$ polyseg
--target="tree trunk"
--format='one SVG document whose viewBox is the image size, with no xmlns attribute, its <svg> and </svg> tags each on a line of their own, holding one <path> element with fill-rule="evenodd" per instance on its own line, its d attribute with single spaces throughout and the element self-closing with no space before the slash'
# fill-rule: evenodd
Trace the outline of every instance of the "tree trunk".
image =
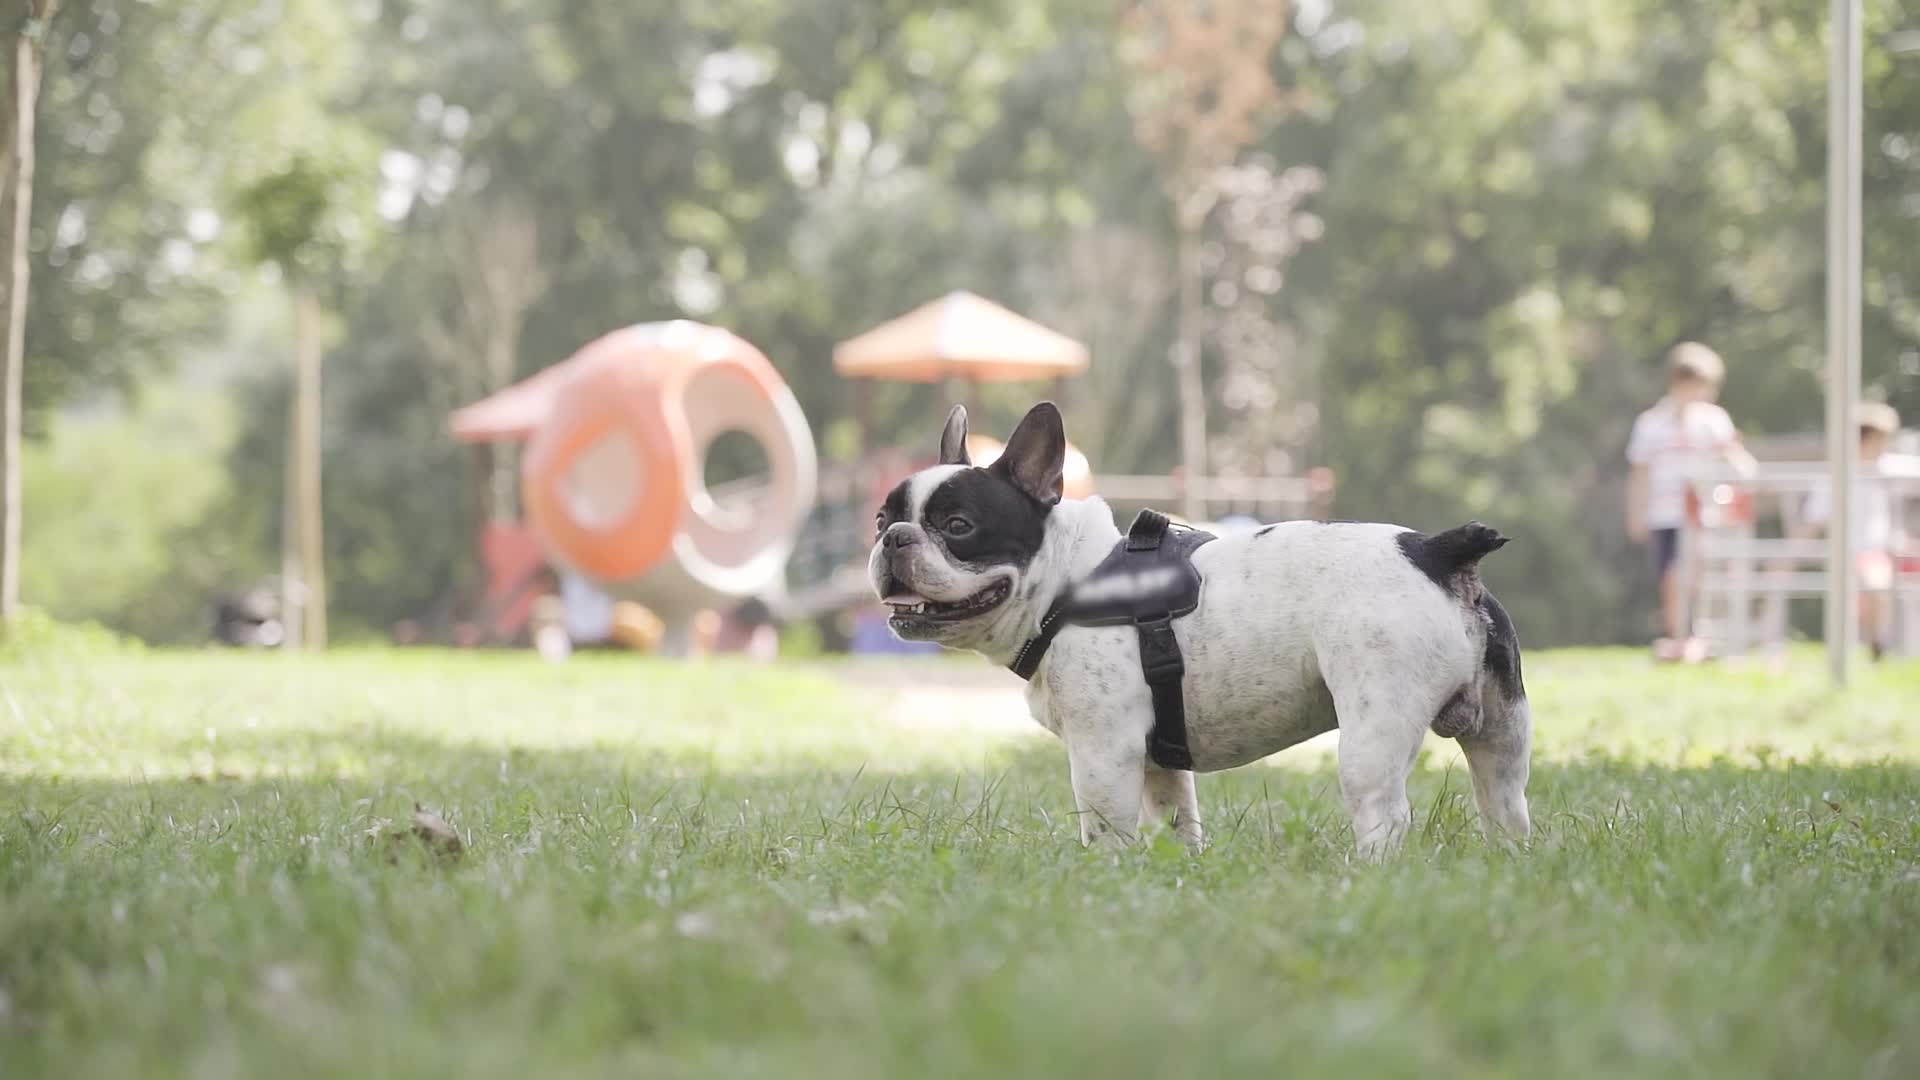
<svg viewBox="0 0 1920 1080">
<path fill-rule="evenodd" d="M 1200 256 L 1200 227 L 1183 222 L 1179 239 L 1179 279 L 1180 296 L 1174 357 L 1178 380 L 1183 481 L 1182 515 L 1195 525 L 1205 520 L 1205 503 L 1203 485 L 1207 476 L 1206 445 L 1206 399 L 1201 367 L 1203 323 L 1204 317 Z"/>
<path fill-rule="evenodd" d="M 306 599 L 307 595 L 301 549 L 298 499 L 301 452 L 301 406 L 297 372 L 287 399 L 283 472 L 281 542 L 281 613 L 286 647 L 293 651 L 303 647 Z"/>
<path fill-rule="evenodd" d="M 486 338 L 486 395 L 497 393 L 511 384 L 514 371 L 514 356 L 518 335 L 518 312 L 505 310 L 506 304 L 492 311 L 493 329 Z M 489 469 L 488 521 L 497 523 L 514 521 L 517 517 L 517 455 L 510 443 L 489 443 L 488 463 Z"/>
<path fill-rule="evenodd" d="M 296 279 L 293 291 L 296 375 L 295 398 L 297 451 L 293 496 L 300 558 L 300 574 L 305 591 L 302 629 L 305 648 L 324 649 L 327 643 L 327 598 L 324 569 L 321 482 L 321 314 L 319 301 L 310 284 Z"/>
<path fill-rule="evenodd" d="M 26 6 L 27 21 L 15 37 L 12 90 L 11 200 L 12 216 L 4 281 L 0 281 L 6 297 L 4 356 L 0 356 L 0 631 L 13 618 L 18 606 L 22 518 L 21 437 L 25 334 L 30 271 L 29 245 L 34 167 L 34 132 L 47 21 L 58 10 L 58 0 L 30 1 Z"/>
</svg>

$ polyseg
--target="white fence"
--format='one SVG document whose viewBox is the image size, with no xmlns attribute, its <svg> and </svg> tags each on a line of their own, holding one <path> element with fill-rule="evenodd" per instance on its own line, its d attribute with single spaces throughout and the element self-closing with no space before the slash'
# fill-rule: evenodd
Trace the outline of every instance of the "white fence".
<svg viewBox="0 0 1920 1080">
<path fill-rule="evenodd" d="M 1762 463 L 1753 476 L 1742 477 L 1723 467 L 1707 468 L 1688 478 L 1697 511 L 1684 534 L 1680 565 L 1689 606 L 1684 621 L 1720 655 L 1740 655 L 1785 643 L 1788 600 L 1825 597 L 1830 555 L 1828 540 L 1807 525 L 1806 510 L 1810 494 L 1828 483 L 1829 465 L 1819 461 L 1775 461 Z M 1920 547 L 1913 542 L 1920 534 L 1920 456 L 1887 454 L 1874 469 L 1863 468 L 1862 485 L 1884 485 L 1892 502 L 1895 548 L 1887 553 L 1892 562 L 1890 648 L 1905 655 L 1920 655 Z"/>
</svg>

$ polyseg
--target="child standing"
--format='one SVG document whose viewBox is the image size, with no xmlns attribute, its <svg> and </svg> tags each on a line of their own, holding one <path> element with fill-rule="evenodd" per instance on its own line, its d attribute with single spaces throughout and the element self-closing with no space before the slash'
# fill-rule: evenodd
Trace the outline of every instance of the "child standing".
<svg viewBox="0 0 1920 1080">
<path fill-rule="evenodd" d="M 1704 644 L 1691 636 L 1683 622 L 1685 607 L 1677 567 L 1681 531 L 1686 521 L 1686 487 L 1688 471 L 1710 460 L 1722 460 L 1744 473 L 1752 470 L 1754 461 L 1741 445 L 1738 431 L 1727 411 L 1715 403 L 1725 377 L 1725 364 L 1715 351 L 1698 342 L 1685 342 L 1668 351 L 1666 396 L 1636 418 L 1626 451 L 1631 470 L 1627 505 L 1627 525 L 1630 539 L 1648 545 L 1659 589 L 1662 637 L 1655 642 L 1655 655 L 1663 660 L 1704 659 Z"/>
<path fill-rule="evenodd" d="M 1876 661 L 1885 653 L 1890 611 L 1888 592 L 1892 586 L 1894 549 L 1901 543 L 1899 523 L 1895 521 L 1893 496 L 1881 467 L 1883 455 L 1900 426 L 1899 414 L 1889 405 L 1878 402 L 1863 402 L 1858 405 L 1859 467 L 1851 499 L 1851 540 L 1858 573 L 1860 632 Z M 1824 532 L 1832 516 L 1832 486 L 1823 481 L 1812 488 L 1805 509 L 1806 525 L 1815 533 Z"/>
</svg>

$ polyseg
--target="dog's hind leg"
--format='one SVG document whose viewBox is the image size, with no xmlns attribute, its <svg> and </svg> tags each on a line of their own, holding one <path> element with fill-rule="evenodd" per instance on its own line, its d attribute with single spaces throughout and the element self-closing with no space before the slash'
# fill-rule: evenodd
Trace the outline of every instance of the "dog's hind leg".
<svg viewBox="0 0 1920 1080">
<path fill-rule="evenodd" d="M 1339 730 L 1338 775 L 1359 855 L 1367 861 L 1377 861 L 1397 850 L 1411 824 L 1411 809 L 1407 793 L 1407 782 L 1427 728 L 1433 708 L 1408 696 L 1377 656 L 1351 651 L 1344 662 L 1326 665 L 1324 675 L 1333 698 Z"/>
<path fill-rule="evenodd" d="M 1184 770 L 1167 770 L 1149 765 L 1144 774 L 1144 802 L 1142 816 L 1142 825 L 1169 819 L 1176 834 L 1189 850 L 1198 851 L 1203 845 L 1203 831 L 1198 806 L 1194 773 Z"/>
<path fill-rule="evenodd" d="M 1377 718 L 1349 725 L 1348 713 L 1342 712 L 1338 751 L 1338 772 L 1343 796 L 1351 819 L 1356 849 L 1366 861 L 1377 861 L 1397 851 L 1411 824 L 1411 811 L 1406 784 L 1420 745 L 1420 737 L 1396 738 L 1380 729 L 1405 726 L 1393 718 Z"/>
</svg>

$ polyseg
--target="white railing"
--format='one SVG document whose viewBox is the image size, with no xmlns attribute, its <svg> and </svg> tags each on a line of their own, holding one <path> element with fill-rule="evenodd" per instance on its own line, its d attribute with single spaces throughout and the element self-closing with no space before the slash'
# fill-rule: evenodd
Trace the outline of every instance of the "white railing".
<svg viewBox="0 0 1920 1080">
<path fill-rule="evenodd" d="M 1109 503 L 1130 506 L 1148 505 L 1165 510 L 1178 510 L 1190 488 L 1195 491 L 1209 521 L 1229 514 L 1248 513 L 1268 521 L 1311 516 L 1316 492 L 1303 477 L 1198 477 L 1190 484 L 1184 478 L 1162 474 L 1097 474 L 1093 479 L 1093 490 Z"/>
<path fill-rule="evenodd" d="M 1830 466 L 1820 461 L 1780 461 L 1761 463 L 1752 476 L 1742 476 L 1723 466 L 1704 467 L 1687 480 L 1700 512 L 1684 533 L 1681 557 L 1685 623 L 1723 655 L 1744 655 L 1757 645 L 1779 646 L 1787 634 L 1786 604 L 1790 599 L 1825 598 L 1830 567 L 1830 544 L 1807 527 L 1805 511 L 1809 495 L 1830 480 Z M 1904 544 L 1891 553 L 1892 647 L 1905 654 L 1920 653 L 1920 548 L 1914 545 L 1916 512 L 1920 512 L 1920 457 L 1890 454 L 1883 457 L 1871 482 L 1885 485 L 1891 497 L 1897 545 L 1906 536 Z"/>
</svg>

